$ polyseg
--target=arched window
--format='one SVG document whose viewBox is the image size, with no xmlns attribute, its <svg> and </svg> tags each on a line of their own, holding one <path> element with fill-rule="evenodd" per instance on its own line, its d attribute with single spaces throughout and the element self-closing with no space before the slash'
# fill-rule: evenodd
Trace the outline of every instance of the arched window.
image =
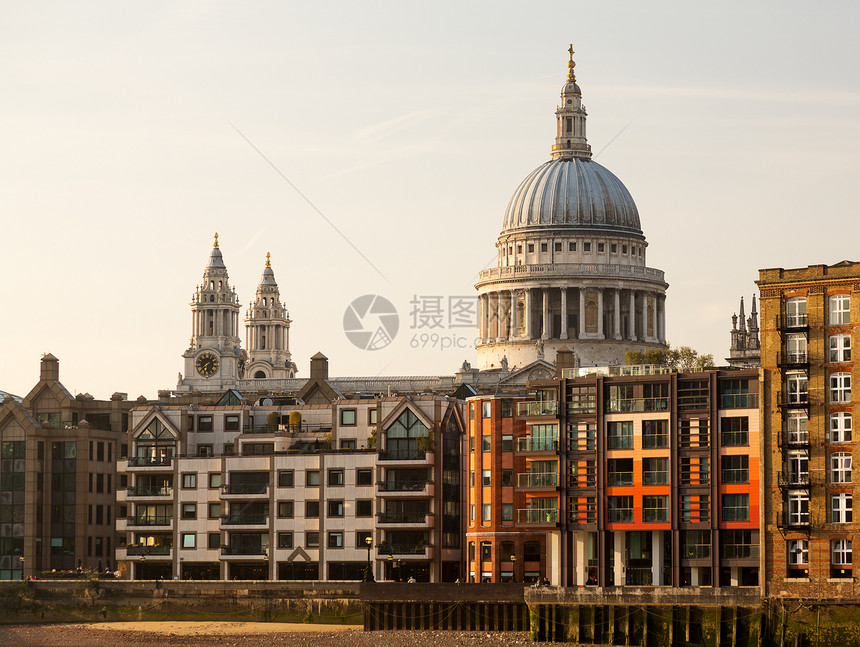
<svg viewBox="0 0 860 647">
<path fill-rule="evenodd" d="M 266 375 L 264 371 L 260 370 L 255 372 L 254 377 L 254 378 L 259 379 L 265 379 Z"/>
</svg>

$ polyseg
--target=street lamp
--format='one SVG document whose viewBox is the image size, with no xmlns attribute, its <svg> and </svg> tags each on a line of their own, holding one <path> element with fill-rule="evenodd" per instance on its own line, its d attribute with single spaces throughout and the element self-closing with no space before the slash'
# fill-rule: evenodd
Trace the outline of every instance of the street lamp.
<svg viewBox="0 0 860 647">
<path fill-rule="evenodd" d="M 373 541 L 371 535 L 367 535 L 365 538 L 365 542 L 367 550 L 367 562 L 364 581 L 367 582 L 375 582 L 372 571 L 371 558 L 370 555 Z"/>
</svg>

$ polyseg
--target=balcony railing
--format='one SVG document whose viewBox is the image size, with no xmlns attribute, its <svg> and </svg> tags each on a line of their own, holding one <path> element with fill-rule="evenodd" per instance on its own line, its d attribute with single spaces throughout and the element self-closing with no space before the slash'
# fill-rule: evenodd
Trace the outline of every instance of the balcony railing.
<svg viewBox="0 0 860 647">
<path fill-rule="evenodd" d="M 736 394 L 724 394 L 720 396 L 720 404 L 721 408 L 758 408 L 758 393 L 738 393 Z"/>
<path fill-rule="evenodd" d="M 669 481 L 668 471 L 643 471 L 643 485 L 667 485 Z"/>
<path fill-rule="evenodd" d="M 404 450 L 383 450 L 379 452 L 379 459 L 382 460 L 402 461 L 421 460 L 426 460 L 426 453 L 424 450 L 412 449 L 406 449 Z"/>
<path fill-rule="evenodd" d="M 780 487 L 790 489 L 794 488 L 801 489 L 806 489 L 811 483 L 811 479 L 809 473 L 780 472 L 778 475 L 778 482 Z"/>
<path fill-rule="evenodd" d="M 517 510 L 519 523 L 544 524 L 556 524 L 559 516 L 557 508 L 527 508 Z"/>
<path fill-rule="evenodd" d="M 137 486 L 128 488 L 127 493 L 128 496 L 148 497 L 152 497 L 156 496 L 160 497 L 172 495 L 172 486 L 155 486 L 139 485 Z"/>
<path fill-rule="evenodd" d="M 805 349 L 802 351 L 786 351 L 781 354 L 778 359 L 778 366 L 783 367 L 787 367 L 800 366 L 808 364 L 808 355 Z"/>
<path fill-rule="evenodd" d="M 168 544 L 162 544 L 160 545 L 154 545 L 150 546 L 146 545 L 128 545 L 126 548 L 126 554 L 130 556 L 145 556 L 154 555 L 161 556 L 170 555 L 172 548 L 172 546 Z"/>
<path fill-rule="evenodd" d="M 558 477 L 557 473 L 537 473 L 528 472 L 518 474 L 518 486 L 521 488 L 553 488 L 558 486 Z"/>
<path fill-rule="evenodd" d="M 142 457 L 128 457 L 128 467 L 140 467 L 163 466 L 163 467 L 170 466 L 172 462 L 172 456 L 146 456 Z"/>
<path fill-rule="evenodd" d="M 378 514 L 379 523 L 415 524 L 422 524 L 426 523 L 426 518 L 429 513 L 427 512 L 383 512 Z"/>
<path fill-rule="evenodd" d="M 527 436 L 517 439 L 517 449 L 521 452 L 558 452 L 558 437 L 537 437 Z"/>
<path fill-rule="evenodd" d="M 547 400 L 543 401 L 524 402 L 518 403 L 518 407 L 517 411 L 519 416 L 555 416 L 558 412 L 558 400 Z"/>
<path fill-rule="evenodd" d="M 229 484 L 222 486 L 222 490 L 223 494 L 231 495 L 254 494 L 266 494 L 268 489 L 268 484 L 264 483 L 240 483 L 238 484 Z"/>
<path fill-rule="evenodd" d="M 427 490 L 428 480 L 405 480 L 403 481 L 381 481 L 378 483 L 380 491 L 391 492 L 421 492 Z"/>
<path fill-rule="evenodd" d="M 617 399 L 607 401 L 607 413 L 628 412 L 640 412 L 667 411 L 669 402 L 668 398 L 636 398 L 632 399 Z"/>
<path fill-rule="evenodd" d="M 574 432 L 570 432 L 568 440 L 568 451 L 592 451 L 596 450 L 597 440 L 596 435 L 596 431 L 578 431 Z"/>
<path fill-rule="evenodd" d="M 425 555 L 429 544 L 383 544 L 378 547 L 378 555 Z"/>
<path fill-rule="evenodd" d="M 610 508 L 608 511 L 608 522 L 613 523 L 633 523 L 633 508 L 615 508 L 617 509 Z"/>
<path fill-rule="evenodd" d="M 610 486 L 632 486 L 634 481 L 633 472 L 607 472 L 607 484 Z"/>
<path fill-rule="evenodd" d="M 633 435 L 614 435 L 607 437 L 607 448 L 611 450 L 614 449 L 633 449 Z"/>
<path fill-rule="evenodd" d="M 172 515 L 140 515 L 128 517 L 128 525 L 139 526 L 169 526 L 172 522 Z"/>
<path fill-rule="evenodd" d="M 806 313 L 795 313 L 793 314 L 785 314 L 780 321 L 780 329 L 796 329 L 808 327 L 808 319 Z"/>
<path fill-rule="evenodd" d="M 240 514 L 221 515 L 221 523 L 224 525 L 259 525 L 266 524 L 268 519 L 268 515 L 264 513 L 244 513 Z"/>
<path fill-rule="evenodd" d="M 596 468 L 585 470 L 570 474 L 568 480 L 568 487 L 595 487 L 597 483 Z"/>
<path fill-rule="evenodd" d="M 596 509 L 571 509 L 569 515 L 569 523 L 573 525 L 578 525 L 597 524 L 597 513 Z"/>
<path fill-rule="evenodd" d="M 222 546 L 221 551 L 222 555 L 239 555 L 258 556 L 267 554 L 267 548 L 260 546 Z"/>
</svg>

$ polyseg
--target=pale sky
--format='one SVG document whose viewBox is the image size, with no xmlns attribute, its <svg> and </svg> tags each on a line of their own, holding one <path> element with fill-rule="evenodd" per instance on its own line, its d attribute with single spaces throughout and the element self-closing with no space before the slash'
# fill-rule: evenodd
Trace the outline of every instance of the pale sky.
<svg viewBox="0 0 860 647">
<path fill-rule="evenodd" d="M 647 264 L 667 273 L 667 338 L 723 359 L 728 353 L 730 322 L 742 294 L 749 304 L 759 268 L 859 260 L 860 148 L 860 2 L 744 2 L 363 2 L 16 2 L 0 1 L 0 277 L 1 390 L 24 396 L 37 381 L 41 354 L 56 354 L 66 388 L 107 399 L 115 390 L 148 397 L 175 385 L 191 332 L 190 299 L 203 274 L 215 231 L 244 312 L 257 287 L 267 251 L 291 318 L 291 349 L 301 377 L 308 376 L 309 357 L 320 350 L 330 358 L 332 375 L 449 375 L 466 359 L 475 363 L 474 328 L 415 330 L 409 315 L 413 296 L 473 296 L 477 272 L 495 262 L 495 244 L 508 200 L 524 176 L 549 158 L 569 43 L 574 43 L 577 78 L 589 113 L 588 136 L 597 160 L 623 180 L 637 204 L 648 247 Z M 400 312 L 400 331 L 391 345 L 376 351 L 359 350 L 343 334 L 343 313 L 353 299 L 365 294 L 385 295 Z M 466 349 L 413 348 L 422 333 L 435 334 Z M 237 129 L 290 181 L 274 170 Z"/>
</svg>

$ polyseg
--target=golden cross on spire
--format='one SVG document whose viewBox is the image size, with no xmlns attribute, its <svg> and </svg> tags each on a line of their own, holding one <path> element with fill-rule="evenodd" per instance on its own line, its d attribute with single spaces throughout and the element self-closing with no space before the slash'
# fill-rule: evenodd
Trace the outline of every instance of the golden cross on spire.
<svg viewBox="0 0 860 647">
<path fill-rule="evenodd" d="M 568 83 L 575 83 L 575 76 L 574 72 L 575 62 L 573 61 L 573 57 L 574 51 L 571 43 L 568 50 L 570 57 L 568 64 Z"/>
<path fill-rule="evenodd" d="M 214 237 L 214 243 L 213 247 L 217 249 L 218 247 L 219 249 L 218 238 L 219 236 L 217 232 L 215 232 Z"/>
<path fill-rule="evenodd" d="M 266 257 L 266 267 L 271 267 L 270 262 L 270 254 L 271 253 L 267 252 Z"/>
</svg>

